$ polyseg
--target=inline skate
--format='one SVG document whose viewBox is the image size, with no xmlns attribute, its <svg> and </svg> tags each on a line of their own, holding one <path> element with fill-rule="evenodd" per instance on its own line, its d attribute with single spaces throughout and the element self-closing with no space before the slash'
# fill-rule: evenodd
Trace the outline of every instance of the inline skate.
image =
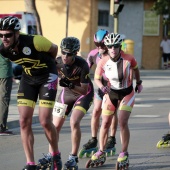
<svg viewBox="0 0 170 170">
<path fill-rule="evenodd" d="M 37 170 L 37 166 L 35 165 L 27 165 L 22 169 L 25 170 Z"/>
<path fill-rule="evenodd" d="M 42 154 L 45 156 L 41 159 L 39 159 L 39 163 L 37 165 L 37 169 L 35 170 L 54 170 L 56 168 L 59 170 L 63 169 L 62 168 L 62 163 L 60 153 L 54 156 L 51 155 L 51 153 L 47 153 L 49 154 L 44 155 L 46 154 Z"/>
<path fill-rule="evenodd" d="M 78 161 L 78 157 L 76 156 L 72 156 L 74 155 L 70 154 L 68 159 L 64 166 L 65 167 L 61 170 L 78 170 L 78 163 L 77 165 Z"/>
<path fill-rule="evenodd" d="M 106 156 L 105 152 L 103 152 L 99 150 L 100 151 L 98 151 L 93 155 L 92 155 L 91 159 L 88 160 L 86 164 L 86 168 L 102 166 L 105 162 L 106 160 Z"/>
<path fill-rule="evenodd" d="M 116 141 L 115 137 L 111 137 L 111 135 L 108 139 L 107 144 L 106 142 L 106 147 L 105 151 L 106 153 L 106 157 L 113 156 L 114 156 L 116 152 L 116 148 L 115 147 Z"/>
<path fill-rule="evenodd" d="M 170 134 L 168 133 L 169 134 L 165 134 L 162 138 L 157 144 L 156 147 L 159 148 L 166 148 L 170 147 Z"/>
<path fill-rule="evenodd" d="M 87 143 L 83 145 L 83 149 L 80 150 L 78 154 L 78 157 L 81 158 L 84 156 L 87 157 L 91 157 L 96 151 L 97 153 L 98 148 L 97 147 L 97 141 L 98 143 L 97 139 L 93 138 L 91 138 Z"/>
<path fill-rule="evenodd" d="M 51 167 L 52 161 L 52 157 L 51 153 L 44 154 L 43 152 L 43 155 L 44 157 L 40 159 L 39 159 L 37 167 L 38 170 L 42 170 L 40 169 L 45 170 L 46 170 L 46 169 Z"/>
<path fill-rule="evenodd" d="M 121 152 L 118 157 L 116 165 L 116 170 L 127 170 L 129 166 L 128 152 Z"/>
</svg>

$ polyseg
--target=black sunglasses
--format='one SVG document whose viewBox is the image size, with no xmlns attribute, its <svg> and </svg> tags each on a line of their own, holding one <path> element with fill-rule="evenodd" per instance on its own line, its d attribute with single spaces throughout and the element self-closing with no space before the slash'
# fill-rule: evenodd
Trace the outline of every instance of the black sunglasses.
<svg viewBox="0 0 170 170">
<path fill-rule="evenodd" d="M 73 53 L 69 53 L 62 51 L 61 50 L 62 55 L 73 56 L 74 54 Z"/>
<path fill-rule="evenodd" d="M 15 34 L 13 33 L 9 33 L 5 34 L 0 34 L 0 38 L 3 38 L 4 35 L 5 38 L 9 38 L 13 36 Z"/>
<path fill-rule="evenodd" d="M 113 44 L 115 45 L 107 45 L 107 48 L 110 49 L 113 47 L 116 48 L 118 48 L 122 45 L 118 44 Z"/>
<path fill-rule="evenodd" d="M 102 42 L 94 42 L 97 47 L 99 47 L 104 48 L 105 46 L 106 45 Z"/>
</svg>

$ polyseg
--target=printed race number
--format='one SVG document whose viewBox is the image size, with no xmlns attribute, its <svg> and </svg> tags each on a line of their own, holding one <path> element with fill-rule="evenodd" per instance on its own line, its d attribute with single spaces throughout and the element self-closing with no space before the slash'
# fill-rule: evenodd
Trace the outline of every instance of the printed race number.
<svg viewBox="0 0 170 170">
<path fill-rule="evenodd" d="M 55 102 L 54 108 L 53 109 L 53 113 L 51 113 L 55 116 L 60 117 L 65 117 L 65 113 L 67 108 L 67 106 L 68 105 L 57 102 Z"/>
</svg>

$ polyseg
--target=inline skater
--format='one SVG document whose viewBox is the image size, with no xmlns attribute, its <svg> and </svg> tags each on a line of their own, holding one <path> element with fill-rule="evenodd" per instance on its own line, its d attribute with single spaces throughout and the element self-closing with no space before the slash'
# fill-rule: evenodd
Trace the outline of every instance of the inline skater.
<svg viewBox="0 0 170 170">
<path fill-rule="evenodd" d="M 94 106 L 92 114 L 91 123 L 91 129 L 92 137 L 87 143 L 83 145 L 83 150 L 82 148 L 79 152 L 79 157 L 81 158 L 85 155 L 88 157 L 92 154 L 97 151 L 97 144 L 98 140 L 97 139 L 97 135 L 100 124 L 101 107 L 102 101 L 104 94 L 101 90 L 102 89 L 98 89 L 95 93 L 94 98 Z M 92 50 L 88 55 L 87 60 L 88 66 L 89 64 L 90 69 L 95 65 L 97 65 L 100 60 L 104 57 L 108 50 L 104 44 L 104 37 L 109 33 L 107 30 L 101 29 L 94 34 L 94 44 L 95 44 L 97 48 Z M 108 154 L 114 155 L 116 150 L 115 147 L 116 141 L 115 136 L 117 128 L 117 115 L 116 113 L 113 117 L 112 123 L 110 131 L 110 136 L 106 144 L 106 149 L 105 149 Z M 106 86 L 108 82 L 108 81 L 104 74 L 103 73 L 102 79 L 102 83 Z"/>
<path fill-rule="evenodd" d="M 61 51 L 61 56 L 56 58 L 56 64 L 60 79 L 58 84 L 63 88 L 60 94 L 59 94 L 57 102 L 55 104 L 53 111 L 53 122 L 57 130 L 58 135 L 64 123 L 66 118 L 70 113 L 72 111 L 70 119 L 71 132 L 72 148 L 71 152 L 67 161 L 64 166 L 64 169 L 69 170 L 73 170 L 71 169 L 78 170 L 78 156 L 77 156 L 81 138 L 80 122 L 90 107 L 93 101 L 94 92 L 93 85 L 89 77 L 89 68 L 87 62 L 81 57 L 76 55 L 80 48 L 80 43 L 78 39 L 74 37 L 67 37 L 62 40 L 60 45 Z M 42 158 L 39 162 L 45 161 Z M 59 140 L 59 134 L 57 139 Z M 49 160 L 50 155 L 47 159 Z M 51 146 L 49 149 L 51 150 Z"/>
<path fill-rule="evenodd" d="M 13 16 L 9 16 L 1 19 L 0 24 L 0 37 L 2 41 L 2 45 L 0 47 L 0 53 L 5 57 L 9 59 L 17 64 L 22 65 L 23 69 L 22 77 L 19 85 L 17 101 L 18 103 L 18 108 L 20 116 L 20 125 L 21 137 L 24 150 L 26 158 L 26 165 L 23 170 L 34 170 L 38 169 L 38 168 L 35 162 L 33 144 L 34 146 L 34 138 L 32 128 L 32 119 L 34 108 L 39 96 L 39 119 L 51 147 L 52 163 L 51 170 L 61 170 L 61 160 L 60 155 L 58 149 L 58 145 L 56 129 L 51 120 L 52 118 L 52 112 L 55 101 L 57 89 L 58 74 L 56 70 L 55 58 L 57 54 L 58 50 L 58 46 L 54 44 L 44 37 L 39 35 L 28 35 L 20 33 L 21 25 L 18 18 Z"/>
<path fill-rule="evenodd" d="M 168 132 L 167 134 L 163 135 L 161 140 L 157 143 L 156 147 L 159 148 L 169 148 L 170 146 L 170 133 Z M 170 111 L 169 114 L 169 118 L 168 116 L 169 122 L 169 126 L 170 124 Z"/>
<path fill-rule="evenodd" d="M 105 94 L 103 98 L 102 107 L 102 124 L 100 130 L 100 146 L 99 151 L 94 154 L 91 159 L 87 162 L 86 167 L 95 166 L 93 165 L 103 164 L 105 160 L 104 145 L 104 139 L 106 138 L 111 122 L 113 116 L 117 108 L 119 108 L 118 120 L 120 128 L 120 133 L 122 148 L 117 160 L 116 169 L 123 169 L 129 166 L 128 152 L 128 148 L 130 137 L 130 132 L 128 126 L 128 120 L 130 116 L 135 100 L 134 89 L 133 89 L 132 69 L 134 73 L 136 80 L 136 85 L 135 90 L 138 94 L 143 90 L 142 82 L 140 79 L 140 74 L 137 63 L 134 57 L 128 54 L 126 54 L 121 50 L 121 46 L 122 40 L 121 35 L 119 34 L 110 33 L 105 37 L 104 42 L 108 50 L 108 55 L 99 62 L 95 71 L 95 76 L 94 80 L 96 84 Z M 110 84 L 110 88 L 103 85 L 101 79 L 104 72 Z"/>
</svg>

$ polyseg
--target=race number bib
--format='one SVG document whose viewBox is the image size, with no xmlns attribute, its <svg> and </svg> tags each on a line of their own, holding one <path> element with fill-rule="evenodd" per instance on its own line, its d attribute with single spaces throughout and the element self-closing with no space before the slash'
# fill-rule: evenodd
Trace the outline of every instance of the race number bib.
<svg viewBox="0 0 170 170">
<path fill-rule="evenodd" d="M 60 117 L 65 117 L 65 113 L 67 108 L 67 106 L 68 105 L 57 102 L 55 102 L 54 108 L 53 109 L 53 113 L 51 113 L 55 116 Z"/>
</svg>

